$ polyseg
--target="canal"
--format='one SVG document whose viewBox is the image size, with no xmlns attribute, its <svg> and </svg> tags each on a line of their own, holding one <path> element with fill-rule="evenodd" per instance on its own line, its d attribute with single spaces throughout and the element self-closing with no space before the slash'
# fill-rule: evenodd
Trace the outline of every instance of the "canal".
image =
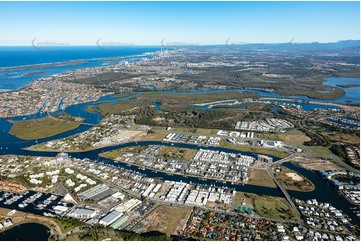
<svg viewBox="0 0 361 242">
<path fill-rule="evenodd" d="M 255 193 L 261 195 L 282 196 L 280 191 L 276 188 L 265 187 L 246 184 L 243 185 L 239 184 L 223 183 L 212 180 L 201 179 L 179 175 L 172 175 L 161 172 L 156 172 L 146 169 L 142 170 L 135 166 L 129 166 L 123 163 L 117 163 L 109 159 L 99 158 L 100 153 L 114 149 L 132 146 L 147 145 L 172 145 L 183 148 L 201 148 L 242 154 L 254 156 L 257 154 L 217 147 L 204 147 L 196 145 L 175 143 L 173 144 L 155 141 L 146 141 L 142 142 L 132 142 L 85 152 L 72 153 L 72 157 L 81 159 L 86 158 L 93 160 L 128 169 L 135 170 L 147 176 L 160 178 L 164 180 L 180 181 L 211 185 L 226 186 L 232 189 L 243 192 Z M 342 196 L 333 188 L 319 176 L 313 172 L 287 162 L 284 165 L 308 178 L 315 185 L 316 189 L 311 192 L 303 192 L 289 191 L 291 197 L 304 200 L 314 198 L 322 202 L 328 202 L 348 214 L 355 224 L 359 224 L 359 219 L 350 207 L 355 207 L 349 201 Z M 35 140 L 27 141 L 16 138 L 8 133 L 12 125 L 7 119 L 2 118 L 0 121 L 0 154 L 30 155 L 31 156 L 55 156 L 56 152 L 41 152 L 24 150 L 22 149 L 45 141 L 62 138 L 85 131 L 91 126 L 82 125 L 78 128 L 52 137 Z M 87 107 L 102 101 L 118 102 L 124 100 L 124 97 L 118 99 L 113 95 L 109 95 L 101 98 L 95 102 L 70 106 L 64 110 L 72 116 L 79 116 L 85 119 L 84 123 L 97 124 L 102 119 L 101 115 L 97 113 L 91 113 L 86 111 Z M 13 120 L 34 119 L 40 118 L 49 115 L 40 112 L 34 115 L 13 118 Z M 203 90 L 201 91 L 195 91 L 190 93 L 224 92 L 228 90 Z M 172 93 L 184 94 L 182 92 L 178 92 L 166 91 Z M 52 114 L 63 112 L 59 110 Z M 273 94 L 267 96 L 276 97 Z M 259 94 L 264 94 L 261 90 Z M 273 157 L 275 161 L 279 159 Z M 314 103 L 312 108 L 315 108 Z"/>
</svg>

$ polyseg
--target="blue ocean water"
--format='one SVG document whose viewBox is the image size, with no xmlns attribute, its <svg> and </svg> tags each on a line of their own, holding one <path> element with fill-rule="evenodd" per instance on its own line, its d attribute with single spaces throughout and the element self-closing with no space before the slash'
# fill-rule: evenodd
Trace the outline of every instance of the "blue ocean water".
<svg viewBox="0 0 361 242">
<path fill-rule="evenodd" d="M 55 47 L 47 47 L 35 48 L 31 46 L 0 46 L 0 68 L 5 67 L 10 67 L 28 65 L 69 61 L 74 60 L 78 60 L 111 57 L 137 55 L 148 52 L 152 52 L 160 50 L 160 47 L 122 46 L 117 47 L 103 48 L 95 46 L 77 46 Z"/>
<path fill-rule="evenodd" d="M 108 49 L 101 48 L 94 46 L 58 47 L 46 47 L 41 49 L 37 49 L 33 47 L 4 47 L 0 47 L 0 91 L 16 90 L 25 86 L 39 78 L 61 73 L 71 70 L 90 67 L 115 64 L 121 60 L 136 61 L 145 57 L 151 57 L 151 55 L 144 55 L 142 54 L 153 52 L 160 50 L 160 47 L 112 47 Z M 62 62 L 75 61 L 78 60 L 83 60 L 83 63 L 61 66 L 36 67 L 36 66 L 24 69 L 16 70 L 6 69 L 11 67 L 28 66 L 42 64 L 55 63 Z M 30 72 L 45 71 L 41 73 L 33 75 L 29 75 Z M 111 61 L 103 58 L 115 58 L 115 61 Z"/>
</svg>

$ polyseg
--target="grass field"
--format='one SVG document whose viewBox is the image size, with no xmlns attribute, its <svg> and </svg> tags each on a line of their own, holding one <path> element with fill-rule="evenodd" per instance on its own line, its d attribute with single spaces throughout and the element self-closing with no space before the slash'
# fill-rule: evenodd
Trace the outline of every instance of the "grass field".
<svg viewBox="0 0 361 242">
<path fill-rule="evenodd" d="M 245 146 L 233 145 L 228 143 L 223 140 L 222 140 L 220 144 L 220 147 L 222 147 L 237 150 L 247 152 L 249 152 L 261 154 L 274 156 L 280 158 L 284 158 L 289 156 L 289 153 L 282 151 L 274 149 L 272 149 L 257 147 Z"/>
<path fill-rule="evenodd" d="M 274 182 L 273 180 L 266 170 L 253 169 L 250 173 L 250 176 L 248 184 L 256 185 L 261 186 L 271 187 L 276 188 L 277 186 Z"/>
<path fill-rule="evenodd" d="M 337 142 L 342 142 L 352 144 L 358 146 L 360 145 L 360 137 L 355 134 L 346 134 L 335 132 L 330 133 L 324 132 L 321 134 L 325 136 L 332 141 Z"/>
<path fill-rule="evenodd" d="M 261 134 L 259 135 L 260 139 L 271 140 L 276 140 L 286 142 L 292 144 L 296 144 L 301 145 L 305 142 L 312 140 L 302 132 L 302 131 L 294 129 L 286 133 L 280 134 Z"/>
<path fill-rule="evenodd" d="M 194 149 L 184 148 L 173 147 L 169 146 L 164 146 L 166 147 L 161 148 L 157 156 L 171 159 L 177 159 L 190 160 L 196 154 L 198 150 Z"/>
<path fill-rule="evenodd" d="M 305 146 L 304 148 L 309 152 L 315 155 L 322 156 L 331 156 L 332 154 L 332 153 L 327 147 L 319 146 Z"/>
<path fill-rule="evenodd" d="M 294 218 L 297 214 L 287 201 L 285 198 L 278 197 L 264 196 L 248 193 L 237 192 L 234 201 L 234 208 L 242 203 L 242 201 L 251 206 L 252 206 L 254 212 L 260 216 L 265 218 L 281 220 L 288 220 Z"/>
<path fill-rule="evenodd" d="M 134 99 L 141 100 L 149 100 L 154 102 L 158 102 L 162 104 L 162 109 L 185 107 L 191 104 L 208 103 L 212 102 L 219 101 L 234 99 L 241 99 L 253 97 L 257 97 L 257 95 L 249 93 L 241 93 L 234 91 L 224 92 L 220 95 L 219 93 L 214 93 L 192 94 L 182 94 L 162 93 L 146 92 L 134 97 Z"/>
<path fill-rule="evenodd" d="M 84 120 L 81 118 L 77 118 L 66 115 L 66 119 L 60 118 L 47 117 L 34 120 L 27 120 L 15 121 L 12 127 L 9 132 L 11 134 L 21 139 L 26 140 L 31 140 L 49 137 L 68 131 L 75 129 L 79 127 Z"/>
<path fill-rule="evenodd" d="M 113 159 L 113 160 L 120 156 L 121 154 L 126 152 L 133 153 L 140 153 L 144 148 L 145 150 L 146 146 L 135 146 L 131 147 L 127 147 L 113 150 L 109 151 L 99 154 L 100 157 L 104 157 L 106 158 Z"/>
<path fill-rule="evenodd" d="M 152 105 L 146 102 L 122 102 L 120 103 L 103 103 L 98 105 L 98 111 L 103 117 L 112 114 L 121 114 L 129 110 L 136 110 L 136 109 Z M 94 110 L 93 108 L 90 108 L 86 110 L 90 112 Z"/>
<path fill-rule="evenodd" d="M 191 213 L 191 209 L 189 208 L 180 207 L 164 206 L 160 206 L 154 210 L 151 214 L 142 221 L 143 227 L 141 228 L 142 232 L 154 231 L 155 230 L 165 233 L 168 235 L 177 234 L 177 231 L 181 231 L 181 230 L 186 223 Z"/>
<path fill-rule="evenodd" d="M 74 219 L 64 218 L 53 218 L 54 221 L 58 224 L 61 229 L 63 233 L 66 232 L 67 232 L 76 227 L 79 226 L 83 225 L 83 223 L 79 221 Z"/>
</svg>

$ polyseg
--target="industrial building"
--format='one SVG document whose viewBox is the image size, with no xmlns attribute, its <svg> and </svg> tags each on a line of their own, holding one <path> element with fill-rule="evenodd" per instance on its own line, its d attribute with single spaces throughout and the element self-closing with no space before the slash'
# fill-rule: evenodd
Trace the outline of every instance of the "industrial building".
<svg viewBox="0 0 361 242">
<path fill-rule="evenodd" d="M 79 199 L 82 200 L 89 200 L 98 201 L 114 193 L 114 191 L 104 184 L 100 184 L 96 186 L 83 192 L 78 194 Z"/>
<path fill-rule="evenodd" d="M 69 213 L 68 216 L 71 217 L 79 219 L 87 219 L 92 218 L 96 215 L 96 211 L 92 209 L 82 208 L 76 208 L 76 209 Z"/>
<path fill-rule="evenodd" d="M 106 226 L 108 226 L 114 222 L 122 216 L 123 216 L 123 213 L 119 212 L 115 210 L 112 211 L 108 213 L 99 220 L 99 224 Z"/>
</svg>

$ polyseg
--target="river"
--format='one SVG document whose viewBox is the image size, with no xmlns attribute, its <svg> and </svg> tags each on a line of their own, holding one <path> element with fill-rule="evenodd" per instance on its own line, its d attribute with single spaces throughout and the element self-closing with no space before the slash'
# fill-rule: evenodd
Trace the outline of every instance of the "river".
<svg viewBox="0 0 361 242">
<path fill-rule="evenodd" d="M 351 204 L 326 182 L 319 176 L 313 172 L 294 165 L 291 163 L 285 163 L 286 166 L 298 172 L 306 177 L 315 184 L 316 188 L 314 192 L 299 192 L 289 191 L 292 197 L 304 200 L 306 199 L 315 198 L 320 201 L 326 201 L 331 203 L 337 208 L 342 210 L 347 213 L 354 223 L 359 224 L 359 219 L 350 208 Z M 36 140 L 26 141 L 16 138 L 8 133 L 12 125 L 7 119 L 2 118 L 0 121 L 0 154 L 30 155 L 35 156 L 55 156 L 56 152 L 42 152 L 30 151 L 22 149 L 32 145 L 54 139 L 62 138 L 85 131 L 91 126 L 82 125 L 76 129 L 52 137 Z M 275 196 L 282 196 L 279 190 L 275 188 L 264 187 L 247 184 L 243 185 L 234 185 L 228 182 L 224 184 L 211 180 L 201 180 L 197 178 L 181 176 L 182 175 L 171 175 L 160 172 L 156 173 L 150 170 L 141 170 L 134 166 L 128 166 L 122 163 L 116 163 L 111 160 L 102 158 L 100 161 L 119 167 L 135 170 L 151 177 L 159 177 L 163 179 L 213 185 L 227 186 L 238 191 Z M 87 106 L 92 105 L 100 101 L 106 101 L 117 102 L 127 99 L 124 97 L 117 99 L 114 94 L 102 97 L 97 101 L 71 106 L 64 110 L 71 115 L 83 117 L 85 123 L 97 124 L 102 118 L 98 113 L 90 113 L 86 111 Z M 92 160 L 98 160 L 100 153 L 113 149 L 129 146 L 146 145 L 156 144 L 157 145 L 172 145 L 169 143 L 150 141 L 134 142 L 108 147 L 98 149 L 93 151 L 74 153 L 70 155 L 76 158 L 88 158 Z M 173 146 L 191 148 L 203 148 L 229 152 L 238 153 L 255 156 L 256 154 L 244 152 L 217 147 L 203 147 L 195 145 L 174 143 Z M 12 118 L 15 120 L 30 119 L 35 119 L 46 116 L 47 114 L 38 113 L 30 116 Z M 223 92 L 227 90 L 203 90 L 191 92 L 192 93 Z M 171 93 L 184 94 L 189 92 L 183 92 L 165 91 Z M 63 111 L 59 110 L 54 113 L 59 113 Z M 274 93 L 269 95 L 274 97 Z M 275 156 L 273 160 L 278 160 Z M 243 92 L 244 90 L 237 90 Z"/>
</svg>

